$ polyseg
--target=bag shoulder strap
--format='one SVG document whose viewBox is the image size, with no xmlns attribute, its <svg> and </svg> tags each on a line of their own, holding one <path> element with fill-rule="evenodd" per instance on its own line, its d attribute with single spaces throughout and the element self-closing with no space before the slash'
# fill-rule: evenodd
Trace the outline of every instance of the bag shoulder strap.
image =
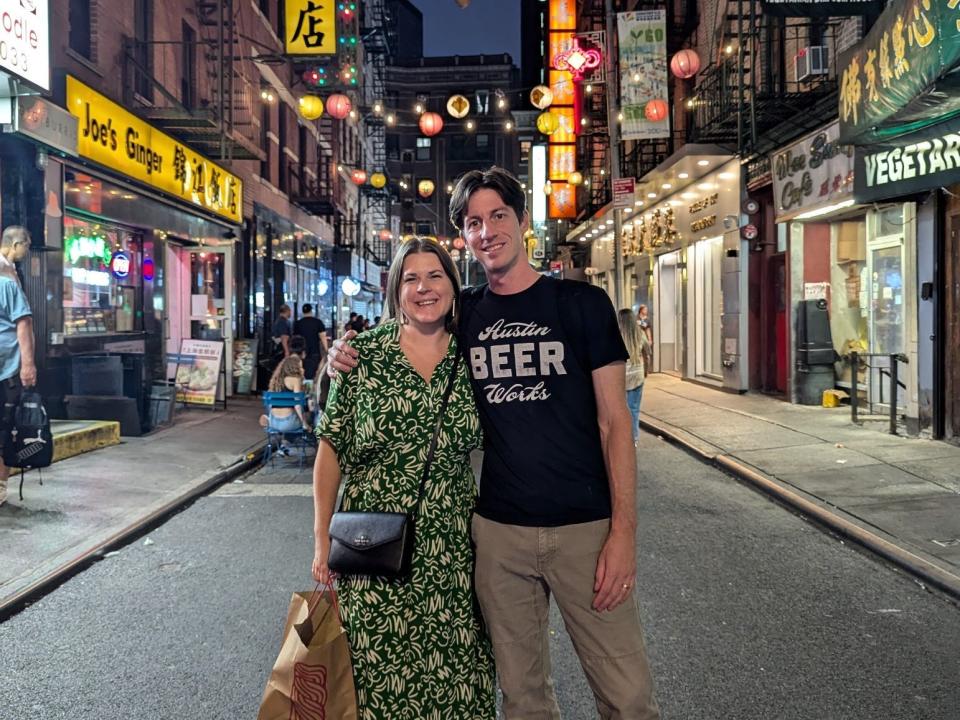
<svg viewBox="0 0 960 720">
<path fill-rule="evenodd" d="M 459 347 L 454 356 L 452 366 L 443 397 L 438 417 L 435 425 L 418 491 L 417 499 L 413 514 L 415 518 L 419 513 L 419 509 L 434 458 L 443 421 L 451 394 L 454 386 L 458 371 L 460 358 Z"/>
</svg>

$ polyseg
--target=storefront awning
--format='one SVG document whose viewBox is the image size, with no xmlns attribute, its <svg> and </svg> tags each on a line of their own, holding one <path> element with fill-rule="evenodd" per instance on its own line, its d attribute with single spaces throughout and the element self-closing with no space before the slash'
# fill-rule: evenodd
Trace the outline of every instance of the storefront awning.
<svg viewBox="0 0 960 720">
<path fill-rule="evenodd" d="M 856 145 L 883 143 L 903 145 L 941 135 L 940 124 L 960 115 L 960 25 L 954 3 L 925 0 L 893 0 L 863 40 L 839 56 L 838 71 L 841 79 L 839 93 L 840 143 Z"/>
<path fill-rule="evenodd" d="M 635 206 L 629 211 L 639 211 L 654 207 L 672 196 L 676 196 L 702 183 L 703 179 L 734 158 L 733 152 L 720 146 L 709 144 L 687 144 L 655 168 L 637 180 Z M 613 206 L 611 202 L 599 210 L 592 218 L 573 229 L 567 236 L 567 242 L 587 241 L 589 235 L 613 230 Z"/>
</svg>

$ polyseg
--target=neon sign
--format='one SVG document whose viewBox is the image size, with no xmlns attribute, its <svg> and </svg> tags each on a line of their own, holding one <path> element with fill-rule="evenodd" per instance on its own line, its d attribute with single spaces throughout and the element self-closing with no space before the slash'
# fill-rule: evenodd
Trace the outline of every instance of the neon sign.
<svg viewBox="0 0 960 720">
<path fill-rule="evenodd" d="M 70 263 L 75 263 L 81 258 L 100 259 L 106 266 L 111 260 L 113 250 L 105 237 L 77 235 L 66 239 L 65 244 L 65 254 Z"/>
<path fill-rule="evenodd" d="M 142 275 L 144 280 L 149 281 L 154 279 L 155 273 L 155 265 L 153 259 L 148 257 L 142 261 Z"/>
<path fill-rule="evenodd" d="M 600 66 L 602 59 L 601 53 L 595 48 L 581 48 L 578 37 L 574 36 L 570 47 L 557 53 L 554 59 L 553 68 L 571 73 L 575 81 L 580 81 L 585 73 Z"/>
<path fill-rule="evenodd" d="M 130 257 L 126 252 L 122 251 L 115 252 L 110 261 L 109 267 L 114 276 L 121 279 L 125 278 L 129 275 L 130 265 Z"/>
</svg>

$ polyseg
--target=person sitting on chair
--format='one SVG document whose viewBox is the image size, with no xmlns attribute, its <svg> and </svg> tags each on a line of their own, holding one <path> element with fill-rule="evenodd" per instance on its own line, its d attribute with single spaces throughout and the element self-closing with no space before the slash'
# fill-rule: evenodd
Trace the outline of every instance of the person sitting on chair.
<svg viewBox="0 0 960 720">
<path fill-rule="evenodd" d="M 294 353 L 282 361 L 275 370 L 270 380 L 268 388 L 268 392 L 304 392 L 304 371 L 300 354 Z M 298 405 L 294 407 L 272 408 L 269 415 L 260 415 L 260 426 L 281 433 L 295 432 L 300 429 L 311 430 L 310 426 L 307 421 L 302 407 Z M 289 454 L 288 449 L 281 443 L 278 453 Z"/>
</svg>

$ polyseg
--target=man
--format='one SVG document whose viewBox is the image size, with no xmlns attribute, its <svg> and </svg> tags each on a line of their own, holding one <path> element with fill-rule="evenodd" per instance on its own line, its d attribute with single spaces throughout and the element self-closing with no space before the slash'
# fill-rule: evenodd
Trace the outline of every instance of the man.
<svg viewBox="0 0 960 720">
<path fill-rule="evenodd" d="M 476 592 L 493 641 L 506 720 L 556 719 L 560 717 L 552 685 L 547 637 L 549 598 L 554 595 L 595 698 L 600 717 L 609 720 L 652 720 L 659 718 L 633 589 L 636 571 L 635 458 L 630 417 L 625 400 L 625 351 L 611 301 L 598 287 L 541 276 L 528 265 L 523 236 L 529 225 L 524 192 L 516 178 L 501 169 L 464 174 L 450 198 L 451 219 L 486 272 L 489 285 L 464 291 L 458 339 L 470 367 L 485 439 L 483 468 L 473 534 L 477 549 Z M 356 365 L 356 351 L 339 340 L 331 350 L 331 364 L 340 371 Z"/>
<path fill-rule="evenodd" d="M 10 226 L 4 230 L 0 247 L 0 275 L 8 276 L 22 286 L 15 264 L 24 260 L 28 251 L 30 242 L 30 236 L 27 230 L 21 226 Z"/>
<path fill-rule="evenodd" d="M 291 334 L 291 328 L 289 319 L 291 315 L 291 308 L 286 304 L 282 304 L 279 309 L 277 318 L 273 326 L 271 333 L 274 343 L 274 352 L 273 356 L 274 364 L 284 359 L 290 355 L 289 341 Z"/>
<path fill-rule="evenodd" d="M 14 226 L 6 228 L 0 239 L 0 255 L 3 259 L 0 272 L 0 399 L 3 405 L 0 417 L 0 507 L 6 502 L 7 486 L 10 470 L 2 461 L 3 451 L 12 440 L 13 420 L 23 387 L 33 387 L 36 383 L 37 372 L 34 360 L 34 340 L 31 310 L 12 263 L 25 257 L 30 241 L 29 233 L 23 227 Z"/>
<path fill-rule="evenodd" d="M 319 366 L 321 355 L 321 348 L 324 355 L 328 350 L 328 340 L 324 323 L 313 315 L 313 306 L 307 303 L 302 306 L 302 317 L 294 323 L 294 334 L 304 337 L 306 348 L 306 354 L 304 362 L 305 377 L 313 381 Z"/>
</svg>

